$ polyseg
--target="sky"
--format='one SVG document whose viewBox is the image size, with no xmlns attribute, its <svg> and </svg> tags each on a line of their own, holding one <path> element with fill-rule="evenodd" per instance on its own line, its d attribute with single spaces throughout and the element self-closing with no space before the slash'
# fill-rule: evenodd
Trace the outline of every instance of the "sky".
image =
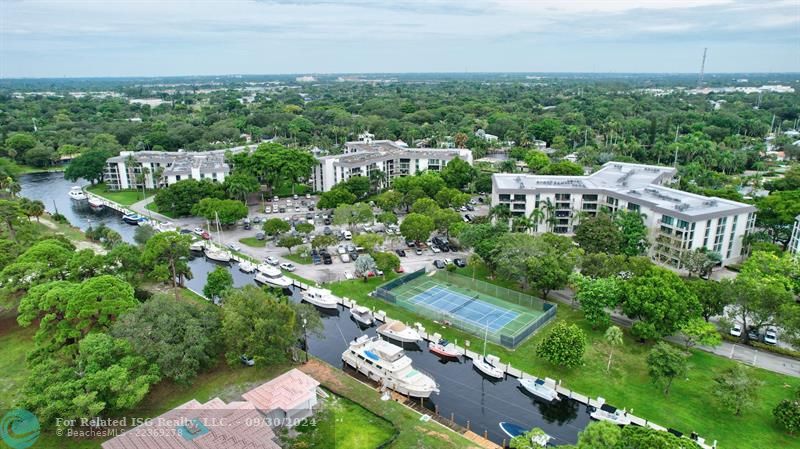
<svg viewBox="0 0 800 449">
<path fill-rule="evenodd" d="M 413 0 L 407 1 L 345 0 L 0 0 L 0 74 L 2 78 L 318 73 L 435 72 L 699 72 L 704 47 L 708 49 L 706 72 L 800 72 L 800 0 Z"/>
</svg>

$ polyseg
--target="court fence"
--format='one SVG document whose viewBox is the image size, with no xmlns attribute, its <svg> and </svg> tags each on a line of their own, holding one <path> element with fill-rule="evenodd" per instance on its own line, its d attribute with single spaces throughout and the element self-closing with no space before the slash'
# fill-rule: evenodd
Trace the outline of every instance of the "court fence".
<svg viewBox="0 0 800 449">
<path fill-rule="evenodd" d="M 514 329 L 507 326 L 496 331 L 488 330 L 484 327 L 444 310 L 430 306 L 421 302 L 413 302 L 404 297 L 400 297 L 392 290 L 413 281 L 427 273 L 424 268 L 381 285 L 373 292 L 374 296 L 432 320 L 447 323 L 452 326 L 481 338 L 485 336 L 489 341 L 513 349 L 556 316 L 556 305 L 532 296 L 482 281 L 469 278 L 441 270 L 436 272 L 433 277 L 445 282 L 504 300 L 535 311 L 539 314 L 536 318 Z"/>
</svg>

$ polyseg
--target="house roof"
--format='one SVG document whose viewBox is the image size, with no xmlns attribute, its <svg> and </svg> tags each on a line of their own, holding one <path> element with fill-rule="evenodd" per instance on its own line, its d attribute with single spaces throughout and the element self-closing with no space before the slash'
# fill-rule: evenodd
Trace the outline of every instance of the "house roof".
<svg viewBox="0 0 800 449">
<path fill-rule="evenodd" d="M 316 394 L 316 389 L 320 384 L 315 379 L 296 369 L 292 369 L 288 372 L 245 393 L 242 397 L 254 405 L 259 410 L 268 412 L 277 409 L 288 411 L 296 409 Z"/>
<path fill-rule="evenodd" d="M 252 403 L 242 401 L 226 403 L 217 397 L 204 404 L 193 400 L 171 410 L 101 444 L 103 449 L 236 449 L 240 448 L 259 449 L 281 449 L 275 441 L 275 435 L 271 427 L 264 422 L 263 417 Z"/>
</svg>

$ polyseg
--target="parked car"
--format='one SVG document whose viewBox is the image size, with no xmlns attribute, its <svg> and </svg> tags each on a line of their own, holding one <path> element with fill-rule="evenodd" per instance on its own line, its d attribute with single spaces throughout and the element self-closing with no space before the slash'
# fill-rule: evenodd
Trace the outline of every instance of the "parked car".
<svg viewBox="0 0 800 449">
<path fill-rule="evenodd" d="M 296 194 L 294 194 L 293 197 L 294 200 L 296 200 L 300 197 Z"/>
<path fill-rule="evenodd" d="M 269 256 L 265 258 L 265 260 L 266 262 L 271 265 L 276 266 L 279 264 L 279 260 L 275 257 L 273 256 Z"/>
<path fill-rule="evenodd" d="M 474 211 L 475 209 L 473 205 L 471 204 L 467 204 L 466 207 L 467 210 L 470 211 Z"/>
<path fill-rule="evenodd" d="M 396 254 L 400 257 L 406 257 L 406 253 L 405 251 L 401 249 L 397 249 L 396 251 L 395 249 Z"/>
<path fill-rule="evenodd" d="M 265 209 L 265 213 L 269 214 L 270 212 L 271 214 L 272 210 L 271 206 L 266 206 Z"/>
<path fill-rule="evenodd" d="M 264 232 L 257 232 L 255 236 L 257 240 L 265 240 L 265 238 L 266 236 Z"/>
<path fill-rule="evenodd" d="M 209 240 L 211 239 L 211 235 L 207 232 L 205 231 L 204 230 L 200 236 L 205 240 Z"/>
<path fill-rule="evenodd" d="M 329 265 L 332 264 L 332 258 L 330 254 L 326 253 L 322 253 L 321 255 L 323 262 L 325 265 Z"/>
<path fill-rule="evenodd" d="M 244 221 L 243 224 L 243 229 L 245 230 L 249 230 L 251 229 L 251 225 L 250 221 Z"/>
<path fill-rule="evenodd" d="M 747 331 L 747 335 L 749 340 L 758 341 L 760 336 L 757 328 L 749 327 Z"/>
<path fill-rule="evenodd" d="M 286 208 L 284 206 L 280 206 L 279 208 L 279 212 L 281 213 L 285 213 L 286 212 Z"/>
<path fill-rule="evenodd" d="M 406 245 L 411 248 L 415 246 L 415 242 L 412 240 L 406 240 Z"/>
<path fill-rule="evenodd" d="M 299 206 L 295 206 L 295 212 L 300 212 L 300 208 Z"/>
<path fill-rule="evenodd" d="M 306 199 L 311 199 L 311 195 L 307 193 L 305 196 Z"/>
<path fill-rule="evenodd" d="M 453 260 L 453 262 L 456 266 L 461 268 L 466 267 L 467 264 L 465 259 L 457 258 Z"/>
<path fill-rule="evenodd" d="M 741 324 L 737 323 L 734 323 L 731 328 L 730 331 L 730 335 L 731 335 L 735 337 L 740 337 L 742 334 L 742 328 Z"/>
<path fill-rule="evenodd" d="M 777 343 L 777 333 L 775 329 L 771 328 L 766 330 L 763 336 L 763 342 L 767 344 L 774 345 L 778 344 Z"/>
<path fill-rule="evenodd" d="M 444 260 L 445 265 L 449 265 L 453 263 L 452 259 L 446 258 Z"/>
<path fill-rule="evenodd" d="M 251 366 L 251 367 L 255 365 L 254 359 L 250 358 L 245 355 L 241 355 L 240 357 L 240 361 L 243 365 L 247 366 Z"/>
<path fill-rule="evenodd" d="M 324 225 L 329 226 L 332 224 L 331 219 L 326 217 L 323 220 Z"/>
<path fill-rule="evenodd" d="M 199 227 L 195 227 L 193 231 L 196 235 L 201 235 L 205 232 L 204 229 L 203 229 Z"/>
<path fill-rule="evenodd" d="M 440 252 L 446 252 L 444 253 L 450 252 L 450 249 L 448 244 L 442 244 L 437 247 L 442 251 Z"/>
<path fill-rule="evenodd" d="M 431 249 L 433 253 L 440 253 L 441 251 L 438 246 L 433 245 L 429 247 Z"/>
<path fill-rule="evenodd" d="M 296 270 L 296 267 L 291 263 L 286 262 L 280 264 L 280 268 L 287 271 L 292 272 Z"/>
<path fill-rule="evenodd" d="M 259 216 L 255 216 L 252 221 L 254 223 L 260 223 L 262 222 L 262 218 Z"/>
<path fill-rule="evenodd" d="M 445 263 L 441 260 L 437 260 L 439 259 L 433 261 L 434 268 L 441 269 L 445 268 Z"/>
<path fill-rule="evenodd" d="M 346 253 L 340 253 L 340 258 L 343 263 L 348 263 L 351 261 L 350 256 Z"/>
<path fill-rule="evenodd" d="M 394 271 L 397 273 L 404 273 L 405 271 L 405 269 L 401 266 L 399 266 L 394 269 Z"/>
<path fill-rule="evenodd" d="M 226 246 L 230 249 L 236 251 L 241 251 L 241 246 L 237 245 L 239 244 L 232 243 L 230 243 Z"/>
<path fill-rule="evenodd" d="M 323 231 L 324 235 L 331 235 L 333 232 L 331 228 L 327 226 L 326 226 Z"/>
<path fill-rule="evenodd" d="M 307 211 L 314 211 L 315 209 L 314 205 L 313 204 L 309 204 L 311 205 L 308 205 L 307 209 L 309 210 Z"/>
<path fill-rule="evenodd" d="M 352 234 L 349 230 L 345 230 L 343 233 L 343 235 L 344 239 L 349 240 L 353 239 L 352 238 Z"/>
<path fill-rule="evenodd" d="M 274 196 L 273 199 L 274 203 L 275 202 L 279 201 L 279 197 L 278 196 Z"/>
</svg>

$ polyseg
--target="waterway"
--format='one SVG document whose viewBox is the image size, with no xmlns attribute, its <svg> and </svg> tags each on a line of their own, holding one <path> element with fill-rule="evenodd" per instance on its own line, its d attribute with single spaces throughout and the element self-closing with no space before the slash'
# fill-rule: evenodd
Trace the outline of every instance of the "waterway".
<svg viewBox="0 0 800 449">
<path fill-rule="evenodd" d="M 578 434 L 590 421 L 586 405 L 565 398 L 553 404 L 545 403 L 526 394 L 515 378 L 508 376 L 505 380 L 497 381 L 488 379 L 474 369 L 469 359 L 446 362 L 417 345 L 404 344 L 405 352 L 414 362 L 414 366 L 432 374 L 440 387 L 440 393 L 425 401 L 424 405 L 433 412 L 438 408 L 440 415 L 449 419 L 452 413 L 456 423 L 466 427 L 468 421 L 473 432 L 483 435 L 485 430 L 489 438 L 499 444 L 508 438 L 499 428 L 499 422 L 506 421 L 530 428 L 539 427 L 553 437 L 552 444 L 575 444 Z M 103 224 L 119 232 L 125 241 L 133 242 L 135 227 L 122 222 L 119 214 L 110 210 L 94 212 L 87 205 L 74 202 L 66 195 L 73 183 L 65 180 L 62 173 L 26 174 L 20 178 L 21 194 L 29 198 L 43 201 L 48 211 L 61 213 L 74 225 L 82 229 Z M 374 327 L 363 330 L 351 319 L 347 309 L 341 306 L 337 314 L 322 313 L 324 328 L 323 337 L 309 337 L 309 349 L 312 354 L 337 367 L 344 367 L 340 357 L 350 341 L 362 334 L 376 335 Z M 201 256 L 189 261 L 193 276 L 186 286 L 201 292 L 208 274 L 216 265 Z M 239 271 L 235 265 L 225 265 L 233 275 L 234 285 L 238 287 L 254 283 L 253 276 Z M 294 301 L 300 301 L 298 292 L 294 291 L 292 297 Z"/>
</svg>

